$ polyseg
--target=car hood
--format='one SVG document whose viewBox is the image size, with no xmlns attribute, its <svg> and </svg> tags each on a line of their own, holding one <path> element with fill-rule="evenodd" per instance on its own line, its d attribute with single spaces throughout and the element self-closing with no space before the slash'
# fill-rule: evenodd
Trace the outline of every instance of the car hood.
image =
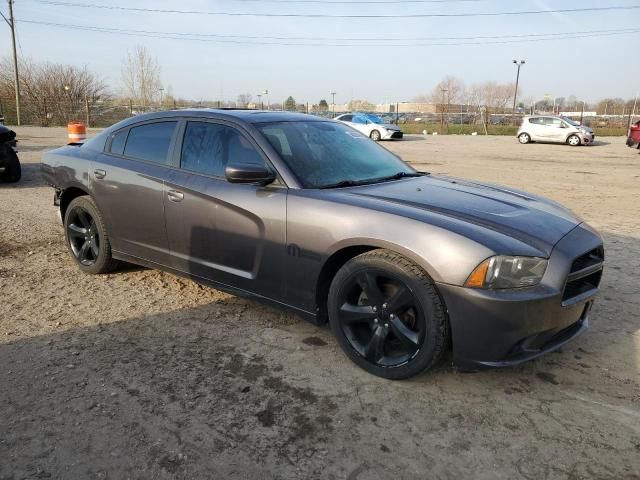
<svg viewBox="0 0 640 480">
<path fill-rule="evenodd" d="M 365 200 L 370 203 L 369 207 L 395 212 L 407 217 L 420 219 L 422 212 L 455 219 L 474 226 L 498 232 L 528 245 L 548 255 L 559 240 L 579 224 L 581 220 L 564 207 L 550 200 L 524 192 L 500 186 L 480 183 L 444 176 L 424 175 L 426 176 L 345 189 L 341 192 L 351 198 Z"/>
<path fill-rule="evenodd" d="M 376 124 L 388 129 L 386 130 L 399 131 L 400 129 L 400 128 L 393 124 L 387 123 L 383 123 L 381 124 Z"/>
</svg>

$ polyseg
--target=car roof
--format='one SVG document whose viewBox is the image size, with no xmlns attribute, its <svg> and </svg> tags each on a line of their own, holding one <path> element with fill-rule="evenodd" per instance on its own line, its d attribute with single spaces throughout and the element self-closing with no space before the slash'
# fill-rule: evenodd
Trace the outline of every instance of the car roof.
<svg viewBox="0 0 640 480">
<path fill-rule="evenodd" d="M 128 119 L 133 123 L 142 121 L 172 117 L 180 116 L 185 117 L 196 117 L 226 119 L 235 119 L 250 123 L 274 122 L 293 121 L 327 121 L 327 119 L 311 115 L 300 113 L 280 111 L 253 110 L 237 109 L 191 108 L 193 109 L 182 109 L 154 112 L 135 116 Z"/>
</svg>

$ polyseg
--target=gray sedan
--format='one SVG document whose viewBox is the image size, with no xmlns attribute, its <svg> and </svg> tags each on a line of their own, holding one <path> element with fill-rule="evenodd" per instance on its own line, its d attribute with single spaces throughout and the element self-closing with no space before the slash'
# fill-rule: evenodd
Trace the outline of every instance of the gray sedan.
<svg viewBox="0 0 640 480">
<path fill-rule="evenodd" d="M 541 197 L 507 188 L 420 172 L 352 128 L 337 122 L 298 114 L 252 111 L 180 110 L 137 116 L 114 125 L 81 146 L 67 146 L 45 153 L 42 166 L 44 177 L 55 189 L 54 203 L 59 206 L 69 252 L 81 271 L 88 273 L 112 272 L 123 261 L 166 270 L 204 284 L 288 308 L 319 325 L 328 322 L 345 354 L 368 372 L 390 379 L 408 378 L 434 365 L 452 348 L 454 364 L 466 368 L 514 365 L 556 349 L 584 331 L 602 273 L 605 253 L 600 235 L 563 207 Z"/>
</svg>

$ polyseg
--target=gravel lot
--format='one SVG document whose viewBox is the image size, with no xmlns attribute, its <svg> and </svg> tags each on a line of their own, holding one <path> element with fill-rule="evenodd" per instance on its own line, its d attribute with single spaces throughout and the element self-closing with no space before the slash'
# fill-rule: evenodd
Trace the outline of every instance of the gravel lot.
<svg viewBox="0 0 640 480">
<path fill-rule="evenodd" d="M 624 146 L 623 138 L 604 138 L 592 147 L 572 148 L 560 145 L 519 145 L 514 138 L 470 136 L 407 137 L 405 141 L 383 144 L 421 169 L 510 185 L 544 195 L 564 203 L 605 234 L 608 257 L 602 290 L 592 312 L 590 331 L 561 351 L 518 368 L 459 374 L 448 361 L 431 372 L 408 381 L 391 382 L 368 375 L 345 358 L 327 328 L 318 328 L 294 316 L 169 275 L 137 267 L 104 276 L 81 275 L 68 256 L 52 202 L 53 191 L 39 179 L 38 166 L 42 151 L 66 142 L 64 129 L 18 128 L 24 177 L 17 186 L 0 186 L 0 479 L 45 478 L 86 479 L 92 478 L 355 479 L 471 478 L 478 479 L 640 479 L 640 251 L 640 154 Z"/>
</svg>

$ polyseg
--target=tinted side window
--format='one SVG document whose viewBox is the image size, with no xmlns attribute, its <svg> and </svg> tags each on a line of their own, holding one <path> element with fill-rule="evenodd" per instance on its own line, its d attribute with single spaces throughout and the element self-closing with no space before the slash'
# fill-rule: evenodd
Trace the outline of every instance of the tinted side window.
<svg viewBox="0 0 640 480">
<path fill-rule="evenodd" d="M 340 118 L 341 121 L 351 122 L 353 118 L 353 116 L 351 115 L 345 115 L 341 117 Z"/>
<path fill-rule="evenodd" d="M 242 135 L 234 129 L 229 129 L 230 131 L 228 146 L 228 162 L 253 164 L 258 165 L 264 165 L 264 161 L 262 157 L 248 140 Z"/>
<path fill-rule="evenodd" d="M 355 116 L 353 120 L 353 123 L 360 124 L 366 124 L 366 120 L 364 117 L 360 116 Z"/>
<path fill-rule="evenodd" d="M 121 155 L 125 152 L 124 151 L 125 143 L 127 138 L 128 130 L 124 130 L 117 133 L 113 136 L 110 148 L 110 152 Z"/>
<path fill-rule="evenodd" d="M 229 129 L 225 126 L 212 123 L 200 122 L 188 122 L 185 132 L 182 149 L 181 164 L 181 168 L 192 171 L 217 176 L 223 176 L 226 163 L 226 139 Z"/>
<path fill-rule="evenodd" d="M 127 139 L 124 153 L 127 156 L 157 163 L 166 164 L 168 159 L 168 152 L 171 141 L 177 122 L 172 121 L 170 122 L 160 122 L 143 125 L 131 128 Z"/>
<path fill-rule="evenodd" d="M 265 165 L 262 157 L 245 137 L 233 128 L 209 122 L 188 122 L 183 141 L 181 161 L 181 168 L 192 171 L 209 175 L 223 177 L 226 166 L 229 162 L 242 163 L 247 163 Z"/>
<path fill-rule="evenodd" d="M 540 117 L 529 118 L 529 123 L 534 124 L 543 124 L 543 119 Z"/>
</svg>

